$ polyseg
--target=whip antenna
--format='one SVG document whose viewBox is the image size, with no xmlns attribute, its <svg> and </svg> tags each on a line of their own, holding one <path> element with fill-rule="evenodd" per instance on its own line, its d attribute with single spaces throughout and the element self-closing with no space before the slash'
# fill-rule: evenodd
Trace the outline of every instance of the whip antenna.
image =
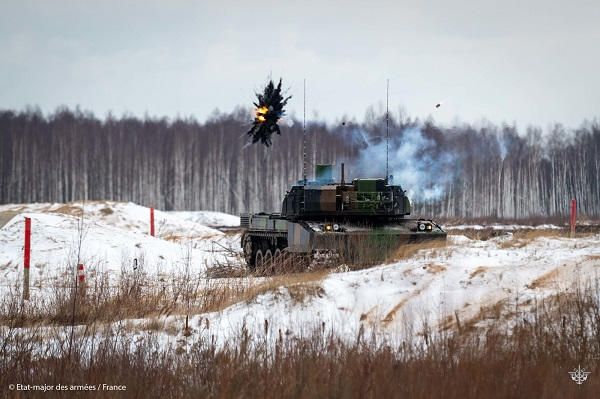
<svg viewBox="0 0 600 399">
<path fill-rule="evenodd" d="M 385 179 L 387 183 L 388 180 L 389 174 L 389 79 L 387 79 L 386 96 L 386 175 Z"/>
<path fill-rule="evenodd" d="M 307 182 L 306 165 L 306 79 L 304 79 L 303 90 L 303 176 L 304 184 L 305 186 Z"/>
</svg>

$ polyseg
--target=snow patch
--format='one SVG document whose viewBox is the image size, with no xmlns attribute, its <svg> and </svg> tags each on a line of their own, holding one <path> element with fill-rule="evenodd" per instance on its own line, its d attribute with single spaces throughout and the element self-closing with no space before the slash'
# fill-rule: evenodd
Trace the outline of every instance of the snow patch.
<svg viewBox="0 0 600 399">
<path fill-rule="evenodd" d="M 240 227 L 240 218 L 237 216 L 220 212 L 208 211 L 169 211 L 168 213 L 182 219 L 203 225 L 213 227 Z"/>
</svg>

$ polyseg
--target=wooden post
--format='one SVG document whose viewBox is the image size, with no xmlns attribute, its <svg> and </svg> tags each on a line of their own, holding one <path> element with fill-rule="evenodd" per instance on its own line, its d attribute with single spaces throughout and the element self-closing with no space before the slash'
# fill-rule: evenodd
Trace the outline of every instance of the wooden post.
<svg viewBox="0 0 600 399">
<path fill-rule="evenodd" d="M 150 234 L 151 236 L 155 236 L 154 216 L 154 209 L 152 206 L 150 209 Z"/>
<path fill-rule="evenodd" d="M 25 226 L 24 249 L 24 272 L 23 295 L 23 300 L 29 300 L 30 294 L 29 287 L 30 289 L 30 263 L 31 241 L 31 219 L 25 216 Z"/>
<path fill-rule="evenodd" d="M 571 201 L 570 218 L 570 237 L 573 238 L 575 237 L 576 227 L 576 220 L 577 206 L 576 199 L 572 199 Z"/>
</svg>

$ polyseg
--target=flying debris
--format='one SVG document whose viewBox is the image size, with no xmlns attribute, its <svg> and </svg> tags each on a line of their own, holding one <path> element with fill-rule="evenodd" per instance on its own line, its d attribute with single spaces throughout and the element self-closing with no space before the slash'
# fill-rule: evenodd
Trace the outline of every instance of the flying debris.
<svg viewBox="0 0 600 399">
<path fill-rule="evenodd" d="M 279 119 L 283 116 L 285 112 L 284 108 L 291 96 L 284 98 L 281 93 L 282 80 L 281 79 L 276 87 L 271 79 L 262 94 L 256 93 L 258 101 L 253 103 L 256 107 L 254 120 L 250 129 L 247 134 L 252 137 L 252 143 L 261 142 L 268 147 L 272 144 L 271 137 L 273 133 L 281 134 L 280 128 L 278 124 Z"/>
</svg>

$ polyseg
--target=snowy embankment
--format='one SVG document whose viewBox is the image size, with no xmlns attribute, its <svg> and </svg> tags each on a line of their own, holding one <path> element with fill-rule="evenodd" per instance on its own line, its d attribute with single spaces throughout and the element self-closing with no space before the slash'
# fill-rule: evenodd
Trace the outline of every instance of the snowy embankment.
<svg viewBox="0 0 600 399">
<path fill-rule="evenodd" d="M 201 225 L 217 228 L 221 227 L 234 228 L 240 226 L 240 217 L 220 212 L 208 211 L 169 211 L 168 214 L 173 215 L 181 219 Z"/>
<path fill-rule="evenodd" d="M 450 236 L 448 246 L 440 249 L 421 250 L 412 258 L 364 270 L 331 274 L 322 280 L 279 289 L 259 296 L 248 303 L 241 303 L 217 313 L 196 316 L 195 326 L 210 325 L 210 331 L 199 327 L 196 333 L 214 335 L 224 341 L 240 332 L 243 325 L 254 336 L 263 336 L 267 325 L 267 335 L 277 337 L 280 331 L 301 334 L 323 326 L 353 340 L 361 330 L 367 338 L 372 333 L 393 341 L 413 332 L 418 333 L 425 324 L 434 329 L 449 327 L 458 320 L 464 323 L 484 323 L 510 311 L 524 312 L 520 317 L 527 317 L 527 309 L 534 299 L 540 299 L 554 293 L 566 291 L 575 284 L 600 277 L 600 235 L 596 235 L 575 239 L 557 237 L 541 237 L 526 241 L 515 240 L 509 235 L 485 241 L 471 240 L 463 236 Z M 415 330 L 406 331 L 408 325 Z"/>
<path fill-rule="evenodd" d="M 359 271 L 341 271 L 289 279 L 257 291 L 255 295 L 240 297 L 238 301 L 217 312 L 192 315 L 185 338 L 181 332 L 185 315 L 153 316 L 159 325 L 175 327 L 158 331 L 145 330 L 150 319 L 127 320 L 132 328 L 126 333 L 137 339 L 152 333 L 167 344 L 188 345 L 203 337 L 215 337 L 221 344 L 247 330 L 251 337 L 276 338 L 279 334 L 302 335 L 317 329 L 329 330 L 352 341 L 361 331 L 366 338 L 371 334 L 393 341 L 422 331 L 424 325 L 437 329 L 451 327 L 456 322 L 476 324 L 511 313 L 526 318 L 531 301 L 568 289 L 578 282 L 596 278 L 600 273 L 600 233 L 571 239 L 563 237 L 551 225 L 535 230 L 536 234 L 520 238 L 521 225 L 502 229 L 515 231 L 487 240 L 472 240 L 457 232 L 449 237 L 447 247 L 420 250 L 410 258 Z M 136 259 L 151 278 L 178 274 L 186 266 L 199 273 L 216 262 L 233 262 L 240 266 L 239 234 L 226 234 L 208 226 L 235 226 L 239 221 L 238 217 L 211 212 L 155 212 L 157 237 L 148 235 L 149 209 L 130 203 L 94 202 L 85 204 L 83 229 L 79 229 L 81 204 L 0 205 L 0 213 L 21 212 L 0 229 L 0 277 L 2 288 L 18 285 L 22 278 L 24 216 L 32 218 L 32 290 L 40 292 L 56 283 L 62 273 L 76 261 L 80 235 L 82 239 L 80 258 L 88 273 L 107 273 L 114 279 L 131 270 Z M 225 284 L 259 285 L 270 279 L 248 277 L 219 280 Z"/>
<path fill-rule="evenodd" d="M 64 285 L 64 273 L 78 261 L 85 265 L 87 275 L 106 274 L 113 279 L 125 272 L 136 270 L 158 277 L 171 275 L 181 270 L 184 263 L 189 263 L 193 273 L 202 271 L 216 261 L 225 261 L 228 254 L 225 248 L 237 249 L 239 238 L 168 212 L 155 211 L 155 238 L 149 235 L 150 209 L 131 203 L 101 202 L 86 202 L 82 219 L 81 214 L 82 203 L 56 204 L 0 205 L 0 214 L 16 214 L 0 230 L 0 285 L 5 288 L 21 282 L 23 263 L 24 218 L 29 217 L 32 221 L 31 248 L 31 285 L 33 289 L 42 289 L 55 285 Z M 203 212 L 189 212 L 201 220 Z M 215 220 L 212 211 L 209 217 Z"/>
</svg>

